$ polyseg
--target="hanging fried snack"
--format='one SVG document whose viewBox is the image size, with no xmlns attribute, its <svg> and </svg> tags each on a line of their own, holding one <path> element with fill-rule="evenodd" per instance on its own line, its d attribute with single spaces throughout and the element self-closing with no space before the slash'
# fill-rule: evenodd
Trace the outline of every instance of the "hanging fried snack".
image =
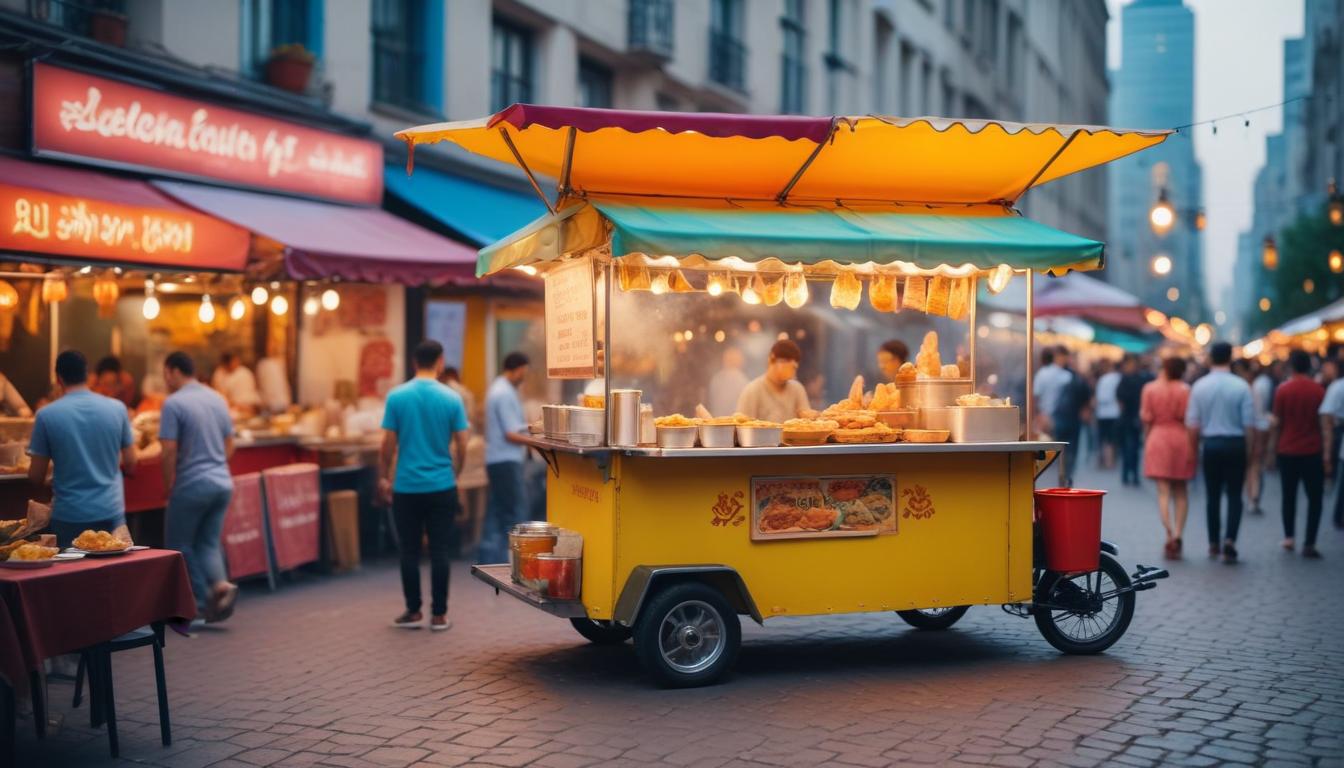
<svg viewBox="0 0 1344 768">
<path fill-rule="evenodd" d="M 841 271 L 837 275 L 832 286 L 830 301 L 832 307 L 853 310 L 857 308 L 861 300 L 862 292 L 862 285 L 858 278 L 853 272 Z"/>
<path fill-rule="evenodd" d="M 948 304 L 948 317 L 955 320 L 961 320 L 966 316 L 969 305 L 972 279 L 968 277 L 954 279 L 952 284 Z"/>
<path fill-rule="evenodd" d="M 790 308 L 797 309 L 805 305 L 809 297 L 809 293 L 805 275 L 801 272 L 792 272 L 787 275 L 784 284 L 784 301 Z"/>
<path fill-rule="evenodd" d="M 925 335 L 919 351 L 916 356 L 916 366 L 919 374 L 927 378 L 941 378 L 942 366 L 938 345 L 937 332 L 931 331 Z"/>
<path fill-rule="evenodd" d="M 619 267 L 619 283 L 622 291 L 651 290 L 651 280 L 647 269 L 642 266 L 635 264 L 630 259 L 621 259 L 618 261 Z"/>
<path fill-rule="evenodd" d="M 895 275 L 877 274 L 871 279 L 869 287 L 869 298 L 871 306 L 879 312 L 894 312 L 898 310 L 897 299 L 897 279 Z"/>
<path fill-rule="evenodd" d="M 687 293 L 694 292 L 695 289 L 680 270 L 675 270 L 669 274 L 669 287 L 673 293 Z"/>
<path fill-rule="evenodd" d="M 784 299 L 784 278 L 779 275 L 768 275 L 761 278 L 764 287 L 758 286 L 757 290 L 761 297 L 762 303 L 768 306 L 775 306 L 781 303 Z"/>
<path fill-rule="evenodd" d="M 948 315 L 948 307 L 951 284 L 951 278 L 939 275 L 931 278 L 928 285 L 928 291 L 926 301 L 926 312 L 930 314 L 944 316 Z"/>
<path fill-rule="evenodd" d="M 926 278 L 922 276 L 910 276 L 905 279 L 904 293 L 902 299 L 902 308 L 911 310 L 922 311 L 926 310 L 926 296 L 927 287 Z"/>
</svg>

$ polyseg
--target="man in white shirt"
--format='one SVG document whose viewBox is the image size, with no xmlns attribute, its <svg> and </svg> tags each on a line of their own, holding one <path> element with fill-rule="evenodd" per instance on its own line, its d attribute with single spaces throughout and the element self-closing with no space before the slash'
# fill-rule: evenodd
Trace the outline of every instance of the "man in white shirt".
<svg viewBox="0 0 1344 768">
<path fill-rule="evenodd" d="M 251 413 L 260 405 L 260 397 L 255 376 L 251 370 L 243 366 L 237 352 L 227 351 L 221 355 L 219 364 L 212 375 L 211 386 L 222 394 L 232 409 Z"/>
<path fill-rule="evenodd" d="M 755 419 L 781 423 L 790 419 L 797 418 L 810 408 L 806 390 L 796 377 L 801 358 L 801 350 L 793 341 L 785 339 L 775 343 L 771 349 L 765 374 L 750 382 L 742 392 L 737 403 L 737 411 Z"/>
<path fill-rule="evenodd" d="M 708 386 L 708 408 L 714 416 L 726 416 L 731 415 L 741 394 L 751 381 L 744 371 L 744 358 L 742 353 L 737 347 L 730 347 L 724 351 L 722 358 L 722 368 L 711 377 Z"/>
<path fill-rule="evenodd" d="M 1344 477 L 1344 470 L 1331 473 L 1341 459 L 1341 449 L 1344 445 L 1341 435 L 1344 431 L 1344 376 L 1334 380 L 1327 389 L 1325 397 L 1319 409 L 1323 432 L 1325 457 L 1327 476 L 1332 473 L 1336 478 L 1335 499 L 1333 509 L 1333 520 L 1336 527 L 1344 527 L 1344 483 L 1337 478 Z"/>
<path fill-rule="evenodd" d="M 1047 348 L 1041 354 L 1042 367 L 1036 372 L 1033 382 L 1032 393 L 1035 399 L 1035 412 L 1038 433 L 1053 434 L 1055 410 L 1062 392 L 1072 382 L 1073 374 L 1066 369 L 1067 351 L 1062 348 L 1056 349 Z"/>
<path fill-rule="evenodd" d="M 1122 374 L 1111 361 L 1103 361 L 1104 372 L 1097 381 L 1095 392 L 1096 415 L 1101 451 L 1101 464 L 1103 469 L 1112 469 L 1115 464 L 1116 451 L 1120 441 L 1119 422 L 1121 415 L 1121 407 L 1117 394 Z"/>
</svg>

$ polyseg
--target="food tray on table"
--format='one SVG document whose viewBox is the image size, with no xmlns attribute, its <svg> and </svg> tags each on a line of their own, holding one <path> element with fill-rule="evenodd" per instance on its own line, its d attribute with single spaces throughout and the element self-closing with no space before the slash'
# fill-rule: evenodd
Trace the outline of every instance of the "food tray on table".
<svg viewBox="0 0 1344 768">
<path fill-rule="evenodd" d="M 902 430 L 891 429 L 885 430 L 870 428 L 862 429 L 836 429 L 832 435 L 835 442 L 845 444 L 871 444 L 896 442 L 902 437 Z"/>
<path fill-rule="evenodd" d="M 782 435 L 782 441 L 784 445 L 795 446 L 816 446 L 825 444 L 836 430 L 830 429 L 824 430 L 783 430 Z"/>
</svg>

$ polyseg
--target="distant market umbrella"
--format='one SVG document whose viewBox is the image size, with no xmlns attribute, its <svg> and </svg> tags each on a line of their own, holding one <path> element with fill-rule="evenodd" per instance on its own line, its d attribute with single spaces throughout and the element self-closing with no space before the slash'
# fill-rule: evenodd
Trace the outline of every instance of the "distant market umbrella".
<svg viewBox="0 0 1344 768">
<path fill-rule="evenodd" d="M 1074 316 L 1122 329 L 1145 331 L 1150 329 L 1150 324 L 1146 319 L 1146 307 L 1132 294 L 1088 275 L 1076 271 L 1063 276 L 1038 280 L 1035 285 L 1035 313 L 1037 317 Z M 1026 302 L 1025 281 L 1015 280 L 998 296 L 981 296 L 981 302 L 985 307 L 1024 314 Z"/>
</svg>

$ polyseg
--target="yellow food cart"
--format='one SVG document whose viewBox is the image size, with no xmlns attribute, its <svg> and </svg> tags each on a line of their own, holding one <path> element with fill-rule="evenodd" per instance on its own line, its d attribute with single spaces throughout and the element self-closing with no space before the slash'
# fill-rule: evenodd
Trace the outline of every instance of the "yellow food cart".
<svg viewBox="0 0 1344 768">
<path fill-rule="evenodd" d="M 411 146 L 443 141 L 522 168 L 551 213 L 479 254 L 478 274 L 516 269 L 546 280 L 548 375 L 600 380 L 608 422 L 589 441 L 534 434 L 526 440 L 548 463 L 547 522 L 582 536 L 581 587 L 574 598 L 553 598 L 512 578 L 509 564 L 475 566 L 476 577 L 572 624 L 596 643 L 620 643 L 632 637 L 642 665 L 663 685 L 688 686 L 714 682 L 730 669 L 740 647 L 740 615 L 762 622 L 775 617 L 893 611 L 919 629 L 949 628 L 972 605 L 994 605 L 1035 620 L 1047 641 L 1067 653 L 1100 653 L 1125 633 L 1137 593 L 1166 573 L 1143 567 L 1129 575 L 1106 543 L 1093 570 L 1060 572 L 1048 569 L 1034 525 L 1034 478 L 1065 445 L 1010 436 L 979 442 L 892 442 L 892 433 L 865 421 L 837 431 L 861 442 L 746 446 L 702 447 L 662 447 L 626 437 L 606 366 L 613 331 L 669 295 L 800 307 L 829 285 L 831 305 L 852 309 L 865 283 L 871 305 L 887 313 L 931 312 L 967 322 L 968 366 L 938 365 L 937 342 L 926 342 L 904 392 L 945 381 L 968 394 L 975 386 L 975 300 L 981 288 L 1000 291 L 1013 275 L 1025 275 L 1028 297 L 1035 274 L 1101 267 L 1103 245 L 1022 218 L 1013 205 L 1029 188 L 1162 142 L 1166 133 L 973 121 L 645 113 L 516 105 L 484 120 L 423 126 L 397 134 Z M 539 174 L 557 180 L 555 200 L 544 194 Z M 638 301 L 613 301 L 638 291 Z"/>
</svg>

